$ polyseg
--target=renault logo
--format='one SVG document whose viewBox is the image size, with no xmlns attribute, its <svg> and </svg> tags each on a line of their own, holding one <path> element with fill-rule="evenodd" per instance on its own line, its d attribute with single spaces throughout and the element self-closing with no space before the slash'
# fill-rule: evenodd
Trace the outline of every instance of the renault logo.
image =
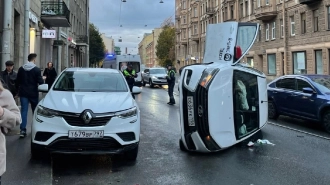
<svg viewBox="0 0 330 185">
<path fill-rule="evenodd" d="M 203 116 L 203 108 L 200 104 L 198 107 L 198 116 L 201 117 Z"/>
<path fill-rule="evenodd" d="M 82 118 L 85 124 L 89 124 L 92 119 L 92 112 L 87 110 L 88 111 L 86 111 L 82 114 Z"/>
</svg>

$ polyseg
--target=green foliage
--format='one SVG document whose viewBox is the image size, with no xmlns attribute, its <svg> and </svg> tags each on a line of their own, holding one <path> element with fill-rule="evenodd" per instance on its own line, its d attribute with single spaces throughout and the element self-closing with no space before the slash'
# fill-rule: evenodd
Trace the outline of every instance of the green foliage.
<svg viewBox="0 0 330 185">
<path fill-rule="evenodd" d="M 164 67 L 169 64 L 173 64 L 173 62 L 175 59 L 174 48 L 175 50 L 175 28 L 171 27 L 173 26 L 166 25 L 163 27 L 163 31 L 160 34 L 157 42 L 156 49 L 156 55 L 159 60 L 159 65 L 164 66 Z"/>
<path fill-rule="evenodd" d="M 96 26 L 94 24 L 90 23 L 89 26 L 89 57 L 90 65 L 94 66 L 96 64 L 104 58 L 105 54 L 105 45 L 102 38 L 100 33 Z"/>
</svg>

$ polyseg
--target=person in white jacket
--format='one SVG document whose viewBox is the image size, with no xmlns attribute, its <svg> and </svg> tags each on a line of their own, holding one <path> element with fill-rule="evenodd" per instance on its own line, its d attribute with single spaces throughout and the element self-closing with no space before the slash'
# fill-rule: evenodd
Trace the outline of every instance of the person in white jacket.
<svg viewBox="0 0 330 185">
<path fill-rule="evenodd" d="M 1 177 L 4 173 L 6 170 L 6 144 L 5 135 L 3 135 L 9 131 L 7 130 L 13 128 L 21 123 L 21 116 L 20 111 L 14 100 L 13 96 L 9 90 L 5 89 L 4 88 L 1 82 L 0 83 L 0 185 L 1 185 Z"/>
</svg>

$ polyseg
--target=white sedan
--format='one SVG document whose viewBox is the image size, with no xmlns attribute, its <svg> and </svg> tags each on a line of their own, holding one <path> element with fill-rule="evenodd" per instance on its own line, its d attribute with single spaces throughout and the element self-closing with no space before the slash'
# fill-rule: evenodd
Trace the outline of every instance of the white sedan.
<svg viewBox="0 0 330 185">
<path fill-rule="evenodd" d="M 48 90 L 48 84 L 39 85 L 39 91 L 44 92 L 48 92 L 45 97 L 39 103 L 33 117 L 31 152 L 33 156 L 39 157 L 43 152 L 76 154 L 74 153 L 93 154 L 124 154 L 127 159 L 134 160 L 137 158 L 140 132 L 140 111 L 138 105 L 132 97 L 131 93 L 125 79 L 120 71 L 112 69 L 94 68 L 69 68 L 64 70 L 56 80 L 53 86 Z M 133 93 L 137 94 L 141 92 L 140 88 L 134 86 Z"/>
</svg>

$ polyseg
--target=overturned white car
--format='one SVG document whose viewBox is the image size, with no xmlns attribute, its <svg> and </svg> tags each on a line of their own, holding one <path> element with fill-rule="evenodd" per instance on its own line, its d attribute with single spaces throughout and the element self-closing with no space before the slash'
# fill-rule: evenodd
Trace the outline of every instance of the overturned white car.
<svg viewBox="0 0 330 185">
<path fill-rule="evenodd" d="M 206 44 L 204 58 L 204 63 L 185 67 L 181 72 L 180 85 L 180 124 L 181 128 L 180 149 L 183 150 L 203 152 L 215 152 L 227 148 L 248 138 L 259 131 L 268 122 L 267 84 L 265 75 L 261 72 L 245 65 L 239 64 L 242 59 L 252 46 L 257 36 L 260 24 L 251 23 L 225 22 L 227 23 L 213 24 L 208 25 L 206 37 Z"/>
</svg>

